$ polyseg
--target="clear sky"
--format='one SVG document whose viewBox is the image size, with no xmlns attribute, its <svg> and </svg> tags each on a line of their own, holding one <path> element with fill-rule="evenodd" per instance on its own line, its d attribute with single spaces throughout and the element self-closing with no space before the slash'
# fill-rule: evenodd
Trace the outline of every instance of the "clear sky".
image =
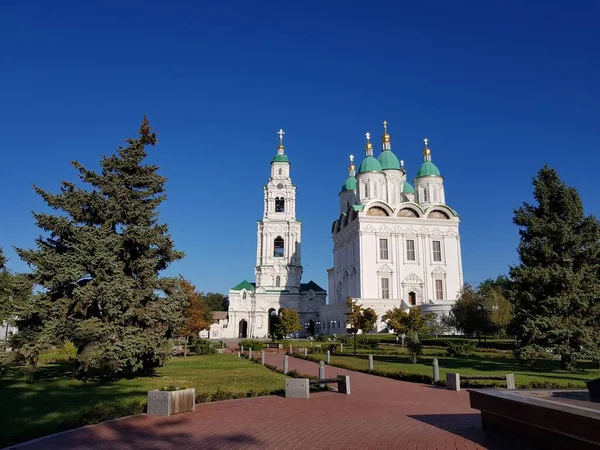
<svg viewBox="0 0 600 450">
<path fill-rule="evenodd" d="M 331 223 L 338 215 L 338 191 L 347 174 L 348 155 L 364 156 L 364 133 L 369 130 L 379 143 L 382 120 L 388 120 L 393 152 L 404 161 L 411 180 L 422 160 L 422 139 L 428 136 L 433 159 L 445 178 L 446 202 L 460 213 L 465 281 L 475 282 L 504 273 L 517 258 L 518 233 L 512 222 L 513 209 L 532 196 L 531 178 L 545 161 L 557 169 L 566 182 L 579 188 L 587 212 L 600 214 L 596 171 L 600 162 L 600 1 L 398 1 L 394 2 L 140 1 L 22 1 L 4 2 L 0 9 L 0 242 L 14 271 L 26 270 L 11 246 L 32 247 L 38 233 L 30 213 L 45 206 L 32 190 L 32 183 L 56 192 L 61 179 L 75 180 L 75 171 L 68 163 L 75 159 L 94 169 L 99 159 L 135 133 L 143 114 L 147 114 L 161 141 L 149 158 L 168 179 L 168 199 L 161 208 L 161 220 L 168 222 L 176 245 L 188 256 L 168 269 L 168 274 L 183 274 L 202 290 L 225 292 L 243 279 L 254 280 L 256 221 L 262 217 L 262 192 L 278 142 L 277 129 L 284 128 L 293 181 L 298 187 L 297 217 L 303 222 L 304 281 L 312 280 L 327 288 L 326 269 L 332 265 Z"/>
</svg>

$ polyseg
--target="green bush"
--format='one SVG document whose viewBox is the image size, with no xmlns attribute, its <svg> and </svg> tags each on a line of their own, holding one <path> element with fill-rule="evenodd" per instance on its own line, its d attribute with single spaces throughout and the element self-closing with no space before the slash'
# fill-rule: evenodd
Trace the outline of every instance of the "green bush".
<svg viewBox="0 0 600 450">
<path fill-rule="evenodd" d="M 244 339 L 239 342 L 240 349 L 243 345 L 244 350 L 252 349 L 254 351 L 259 351 L 263 349 L 265 345 L 261 342 L 256 340 L 248 339 Z"/>
<path fill-rule="evenodd" d="M 409 358 L 413 364 L 418 361 L 418 357 L 422 354 L 423 350 L 422 349 L 422 345 L 416 332 L 412 332 L 408 334 L 406 342 L 406 346 L 408 353 Z"/>
<path fill-rule="evenodd" d="M 341 344 L 346 345 L 350 343 L 351 341 L 351 340 L 348 336 L 342 335 L 338 337 L 338 340 Z"/>
<path fill-rule="evenodd" d="M 193 340 L 189 347 L 191 351 L 198 355 L 208 355 L 215 354 L 216 350 L 211 342 L 205 339 L 198 338 Z"/>
<path fill-rule="evenodd" d="M 469 341 L 448 341 L 447 345 L 446 354 L 451 357 L 472 356 L 476 354 L 477 348 L 476 343 Z"/>
<path fill-rule="evenodd" d="M 373 350 L 377 349 L 380 343 L 380 341 L 376 339 L 372 339 L 368 337 L 364 336 L 359 336 L 358 338 L 357 336 L 357 341 L 356 345 L 357 349 L 366 349 Z"/>
</svg>

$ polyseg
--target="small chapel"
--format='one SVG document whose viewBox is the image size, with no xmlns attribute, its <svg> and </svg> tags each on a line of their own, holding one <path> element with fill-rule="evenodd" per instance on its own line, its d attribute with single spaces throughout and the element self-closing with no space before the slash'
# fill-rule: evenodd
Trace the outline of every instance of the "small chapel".
<svg viewBox="0 0 600 450">
<path fill-rule="evenodd" d="M 428 145 L 428 139 L 424 139 L 423 162 L 417 170 L 411 185 L 403 162 L 392 152 L 391 137 L 387 129 L 387 122 L 383 122 L 384 129 L 381 138 L 381 150 L 377 158 L 374 153 L 370 133 L 366 133 L 365 155 L 357 171 L 351 154 L 348 175 L 339 194 L 339 214 L 331 229 L 334 253 L 333 267 L 328 270 L 329 300 L 321 310 L 322 334 L 346 333 L 346 300 L 349 296 L 365 308 L 372 307 L 378 315 L 377 331 L 386 331 L 386 325 L 381 318 L 390 308 L 399 307 L 405 310 L 417 306 L 421 307 L 423 313 L 432 312 L 438 315 L 448 314 L 451 306 L 456 300 L 463 283 L 458 213 L 446 204 L 443 176 L 432 160 L 432 152 Z"/>
<path fill-rule="evenodd" d="M 301 243 L 302 224 L 296 217 L 296 187 L 292 182 L 290 175 L 290 162 L 283 143 L 284 131 L 280 129 L 278 149 L 270 164 L 270 176 L 264 190 L 263 218 L 257 223 L 257 244 L 255 272 L 255 282 L 242 281 L 229 291 L 229 309 L 227 313 L 215 317 L 215 323 L 209 331 L 211 338 L 269 338 L 273 329 L 273 321 L 282 308 L 290 308 L 298 311 L 303 329 L 297 334 L 302 337 L 316 335 L 319 327 L 319 312 L 326 300 L 326 291 L 312 281 L 302 284 Z"/>
</svg>

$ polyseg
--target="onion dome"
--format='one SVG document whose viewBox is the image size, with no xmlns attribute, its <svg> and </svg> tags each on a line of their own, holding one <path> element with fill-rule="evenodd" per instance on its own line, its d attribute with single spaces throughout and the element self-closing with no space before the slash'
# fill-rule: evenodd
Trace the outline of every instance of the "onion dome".
<svg viewBox="0 0 600 450">
<path fill-rule="evenodd" d="M 431 161 L 431 151 L 428 147 L 428 140 L 426 137 L 424 140 L 425 144 L 425 148 L 423 153 L 424 161 L 418 170 L 415 178 L 418 178 L 428 176 L 441 176 L 439 169 Z"/>
<path fill-rule="evenodd" d="M 400 164 L 398 159 L 391 150 L 391 137 L 387 130 L 387 121 L 383 122 L 384 129 L 384 133 L 381 138 L 382 144 L 382 151 L 378 158 L 377 158 L 383 170 L 400 170 Z"/>
<path fill-rule="evenodd" d="M 280 142 L 279 141 L 278 152 L 274 157 L 272 161 L 273 162 L 285 162 L 289 163 L 289 161 L 288 157 L 284 153 L 285 148 L 283 144 L 283 137 L 285 133 L 281 128 L 278 133 Z"/>
<path fill-rule="evenodd" d="M 350 164 L 348 168 L 348 177 L 342 186 L 341 192 L 348 191 L 355 191 L 356 189 L 355 167 L 353 161 L 355 156 L 351 155 L 350 156 Z"/>
<path fill-rule="evenodd" d="M 370 141 L 370 133 L 366 133 L 367 142 L 365 146 L 366 155 L 365 159 L 361 163 L 359 169 L 359 173 L 372 172 L 381 172 L 381 165 L 377 159 L 373 155 L 373 149 L 372 144 Z"/>
</svg>

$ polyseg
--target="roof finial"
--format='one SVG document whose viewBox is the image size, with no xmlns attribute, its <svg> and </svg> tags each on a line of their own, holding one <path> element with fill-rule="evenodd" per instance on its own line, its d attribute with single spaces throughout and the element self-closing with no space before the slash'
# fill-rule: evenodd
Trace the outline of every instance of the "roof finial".
<svg viewBox="0 0 600 450">
<path fill-rule="evenodd" d="M 400 160 L 400 165 L 402 170 L 404 170 L 404 160 Z"/>
<path fill-rule="evenodd" d="M 366 154 L 366 156 L 373 156 L 372 145 L 371 141 L 370 143 L 370 139 L 371 137 L 370 132 L 368 132 L 365 134 L 367 141 L 367 142 L 365 146 Z"/>
<path fill-rule="evenodd" d="M 389 133 L 387 132 L 387 128 L 388 122 L 384 120 L 383 123 L 384 128 L 384 132 L 381 138 L 382 145 L 382 149 L 383 151 L 387 150 L 391 150 L 391 137 Z"/>
<path fill-rule="evenodd" d="M 279 135 L 279 139 L 278 154 L 283 154 L 285 148 L 283 144 L 283 137 L 285 134 L 284 130 L 282 129 L 280 129 L 277 134 Z"/>
<path fill-rule="evenodd" d="M 428 147 L 428 138 L 423 139 L 425 146 L 423 153 L 424 157 L 424 161 L 431 161 L 431 151 Z"/>
<path fill-rule="evenodd" d="M 348 168 L 349 174 L 349 176 L 354 176 L 355 174 L 355 167 L 353 162 L 354 160 L 354 155 L 351 154 L 349 157 L 350 163 Z"/>
</svg>

